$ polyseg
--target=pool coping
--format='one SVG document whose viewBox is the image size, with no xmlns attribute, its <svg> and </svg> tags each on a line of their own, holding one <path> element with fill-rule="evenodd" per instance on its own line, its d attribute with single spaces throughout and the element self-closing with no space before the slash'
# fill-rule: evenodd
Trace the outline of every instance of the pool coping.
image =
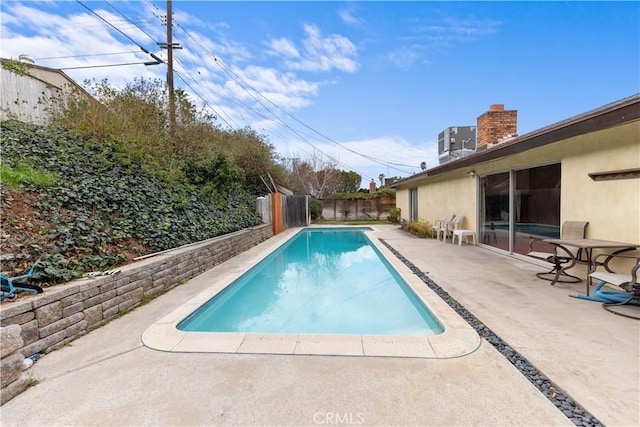
<svg viewBox="0 0 640 427">
<path fill-rule="evenodd" d="M 371 230 L 365 232 L 373 244 L 409 286 L 418 299 L 433 313 L 444 328 L 444 333 L 432 336 L 345 335 L 325 334 L 199 332 L 179 331 L 176 325 L 198 308 L 295 235 L 300 229 L 288 230 L 237 256 L 244 258 L 235 263 L 228 261 L 191 280 L 211 280 L 212 285 L 148 327 L 142 335 L 142 342 L 146 347 L 160 351 L 194 353 L 223 353 L 256 354 L 392 357 L 443 359 L 461 357 L 477 350 L 482 340 L 473 328 L 386 247 L 380 242 L 375 225 L 370 225 Z M 327 226 L 310 226 L 316 228 L 335 228 Z"/>
</svg>

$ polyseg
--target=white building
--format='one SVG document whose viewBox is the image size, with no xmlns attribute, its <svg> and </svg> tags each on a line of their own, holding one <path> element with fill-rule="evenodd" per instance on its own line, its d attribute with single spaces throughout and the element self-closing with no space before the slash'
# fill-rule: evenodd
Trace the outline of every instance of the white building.
<svg viewBox="0 0 640 427">
<path fill-rule="evenodd" d="M 63 72 L 59 70 L 40 66 L 30 63 L 0 58 L 0 120 L 14 119 L 37 124 L 44 124 L 49 120 L 52 109 L 57 106 L 59 102 L 74 94 L 91 97 L 85 90 Z"/>
</svg>

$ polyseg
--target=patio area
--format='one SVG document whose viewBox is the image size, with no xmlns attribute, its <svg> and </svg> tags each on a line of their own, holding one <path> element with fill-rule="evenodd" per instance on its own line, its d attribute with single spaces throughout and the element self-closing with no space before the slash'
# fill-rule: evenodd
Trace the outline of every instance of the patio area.
<svg viewBox="0 0 640 427">
<path fill-rule="evenodd" d="M 161 318 L 208 287 L 226 272 L 249 267 L 258 255 L 282 243 L 295 229 L 277 236 L 220 265 L 37 361 L 30 370 L 37 384 L 1 407 L 1 425 L 334 425 L 338 424 L 447 426 L 490 425 L 573 425 L 569 418 L 549 400 L 489 342 L 483 339 L 475 352 L 451 359 L 162 352 L 145 347 L 140 339 L 145 331 Z M 416 238 L 392 226 L 375 226 L 377 236 L 401 254 L 554 383 L 563 392 L 606 426 L 640 426 L 640 322 L 605 312 L 599 303 L 571 298 L 567 295 L 584 292 L 584 283 L 555 285 L 534 277 L 540 266 L 486 249 Z"/>
</svg>

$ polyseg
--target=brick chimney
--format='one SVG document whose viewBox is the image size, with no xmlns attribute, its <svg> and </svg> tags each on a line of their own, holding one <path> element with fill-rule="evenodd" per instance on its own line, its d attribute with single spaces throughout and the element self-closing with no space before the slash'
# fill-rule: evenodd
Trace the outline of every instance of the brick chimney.
<svg viewBox="0 0 640 427">
<path fill-rule="evenodd" d="M 370 182 L 369 189 L 369 193 L 372 194 L 377 192 L 375 181 L 372 179 Z"/>
<path fill-rule="evenodd" d="M 490 110 L 486 112 L 477 118 L 477 151 L 486 149 L 490 145 L 497 144 L 508 140 L 517 136 L 517 110 L 504 110 L 504 104 L 495 104 L 490 106 Z"/>
</svg>

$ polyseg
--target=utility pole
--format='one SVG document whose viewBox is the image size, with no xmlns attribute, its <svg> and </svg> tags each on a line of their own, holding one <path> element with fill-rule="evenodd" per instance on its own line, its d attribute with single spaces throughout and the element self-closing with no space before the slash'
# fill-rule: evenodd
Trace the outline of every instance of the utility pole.
<svg viewBox="0 0 640 427">
<path fill-rule="evenodd" d="M 176 43 L 174 44 L 172 40 L 172 0 L 167 0 L 167 13 L 166 17 L 167 33 L 167 43 L 158 43 L 159 46 L 167 49 L 167 81 L 169 108 L 170 133 L 173 134 L 176 124 L 175 99 L 173 72 L 173 49 L 183 49 L 180 45 Z"/>
<path fill-rule="evenodd" d="M 175 100 L 173 76 L 173 54 L 172 31 L 172 0 L 167 0 L 167 42 L 168 58 L 167 79 L 167 83 L 169 94 L 169 105 L 170 127 L 170 132 L 173 134 L 176 122 L 175 111 Z"/>
</svg>

